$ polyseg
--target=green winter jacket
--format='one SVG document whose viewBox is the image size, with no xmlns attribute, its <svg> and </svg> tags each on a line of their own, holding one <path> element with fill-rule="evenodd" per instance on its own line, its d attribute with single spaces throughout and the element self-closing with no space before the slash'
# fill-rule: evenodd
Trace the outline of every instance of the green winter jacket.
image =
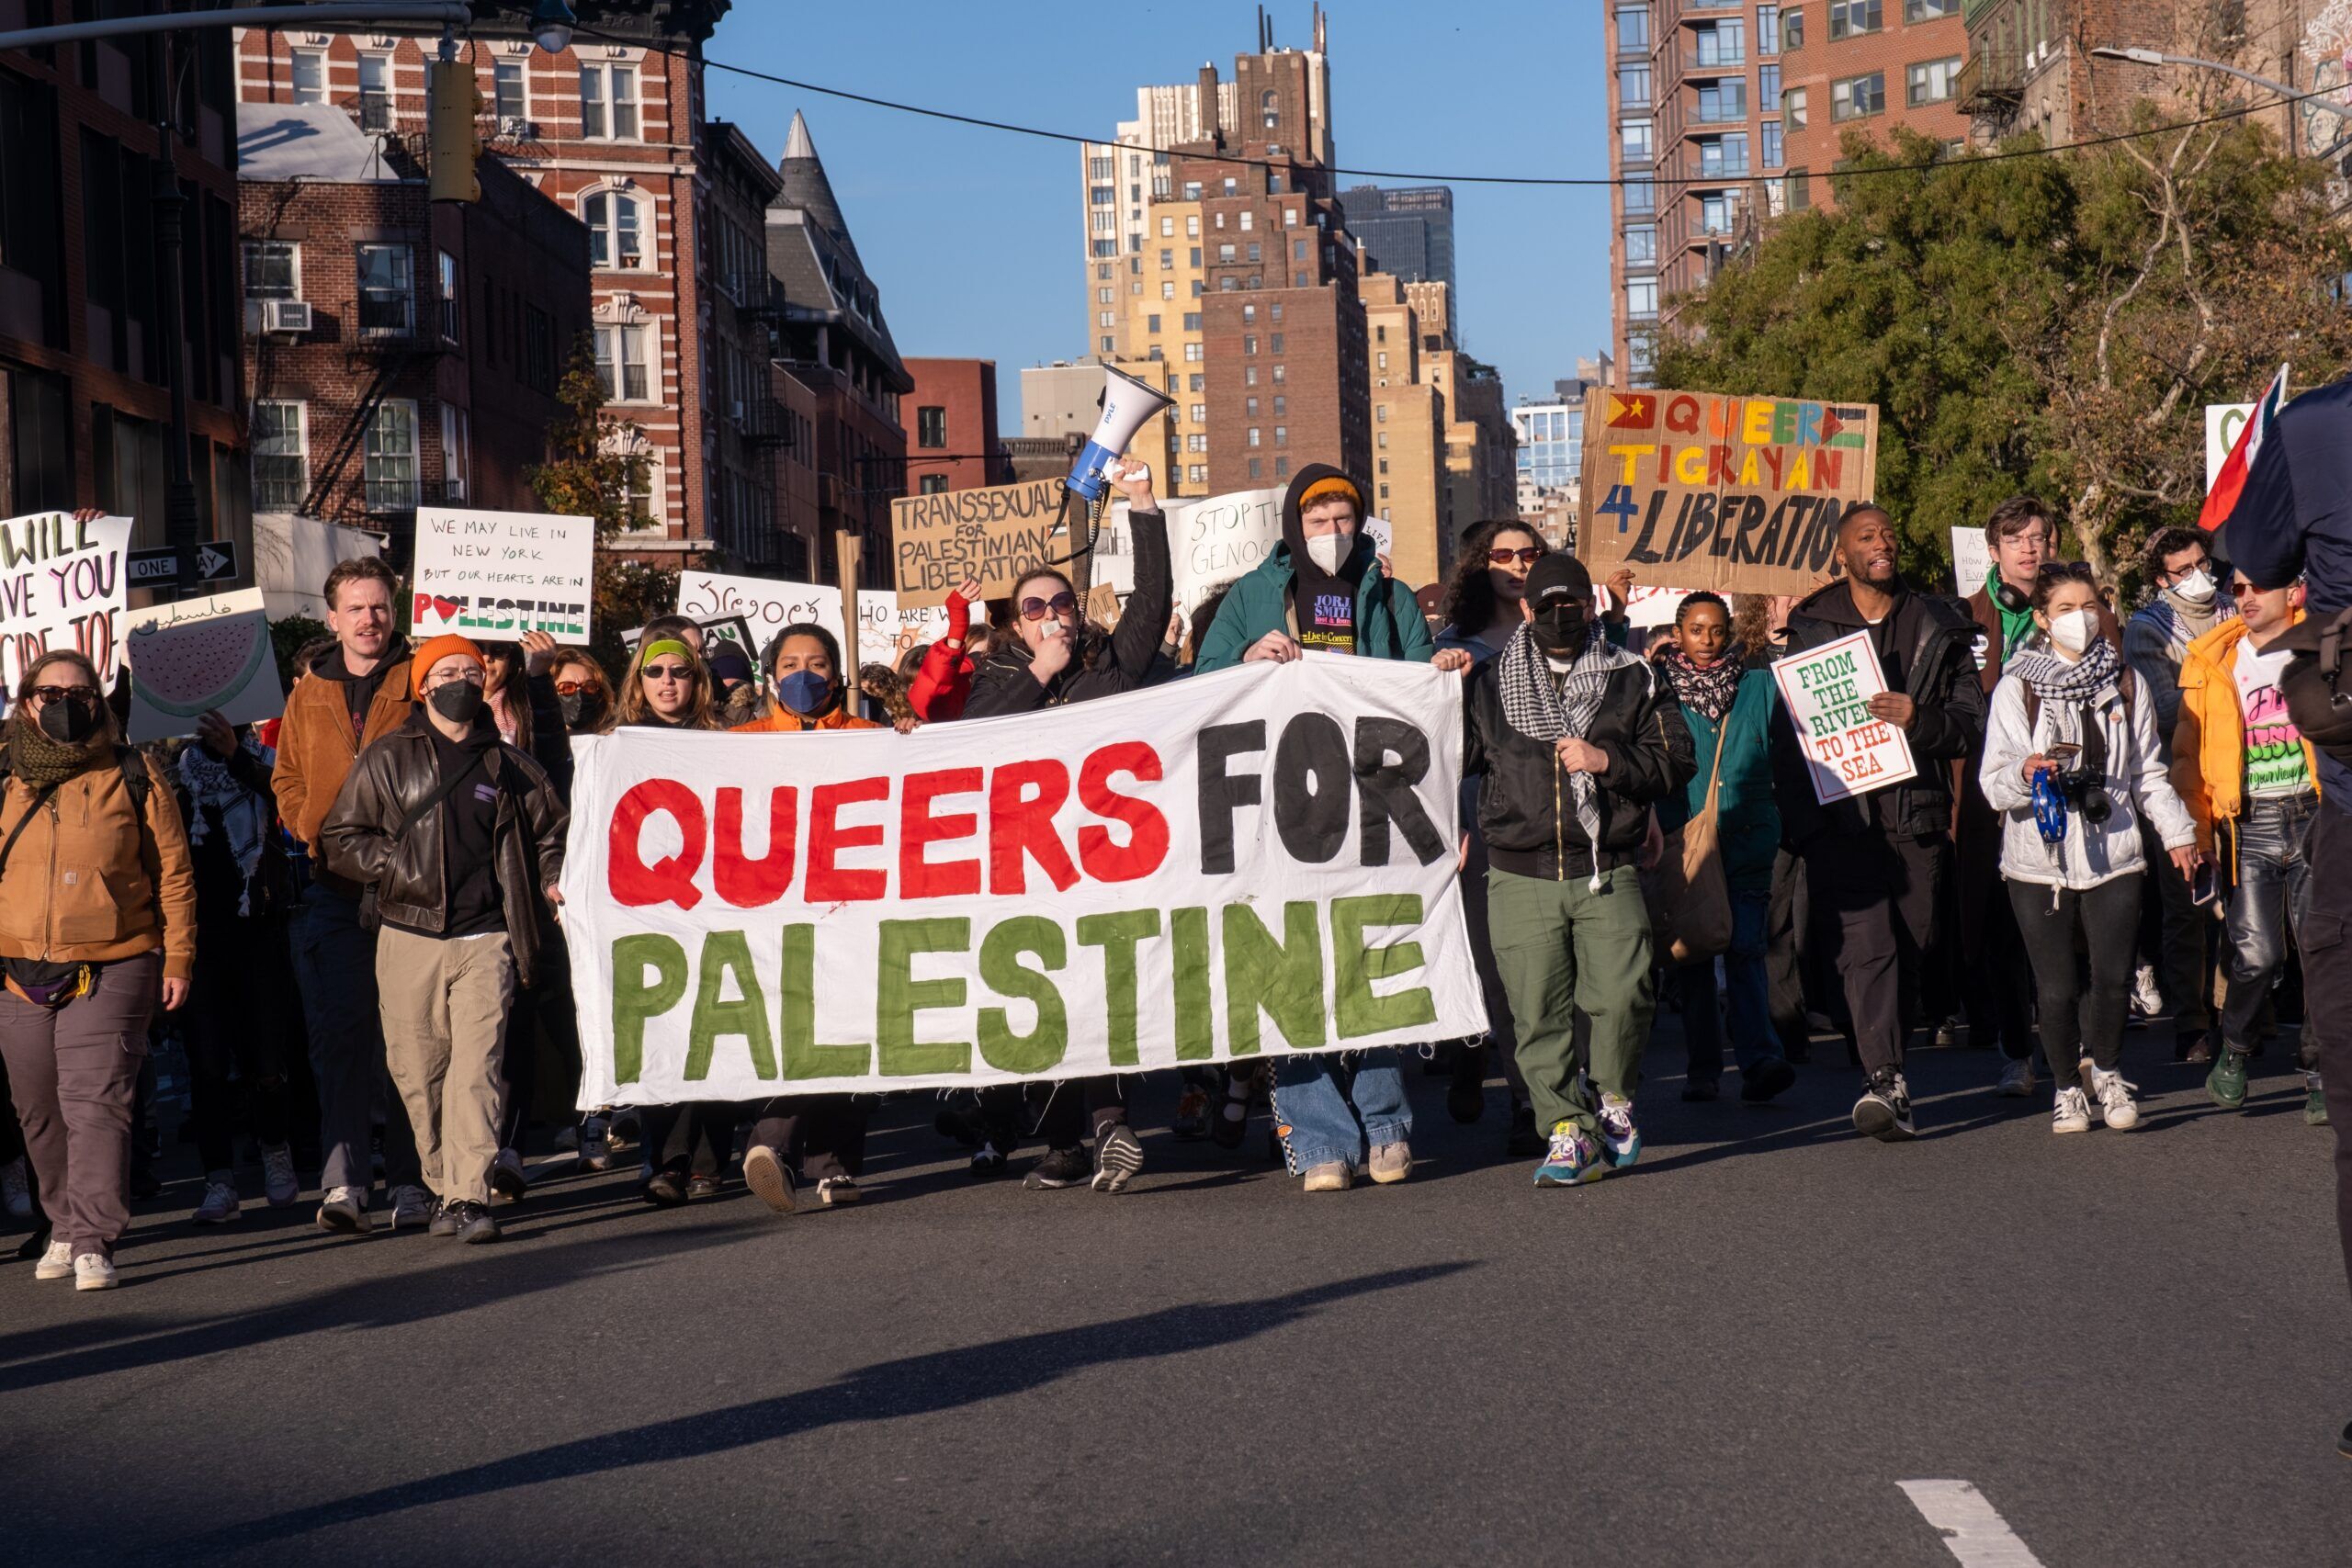
<svg viewBox="0 0 2352 1568">
<path fill-rule="evenodd" d="M 1195 673 L 1205 673 L 1239 664 L 1250 648 L 1268 632 L 1284 629 L 1296 636 L 1290 600 L 1294 577 L 1287 546 L 1278 544 L 1260 566 L 1232 584 L 1195 658 Z M 1355 630 L 1358 654 L 1418 662 L 1429 662 L 1435 650 L 1435 643 L 1412 592 L 1380 570 L 1368 535 L 1360 535 L 1361 545 L 1348 565 L 1356 574 Z"/>
<path fill-rule="evenodd" d="M 1680 708 L 1694 746 L 1695 771 L 1683 790 L 1658 802 L 1660 826 L 1670 833 L 1703 809 L 1719 740 L 1727 745 L 1718 785 L 1718 841 L 1727 882 L 1732 892 L 1769 892 L 1781 834 L 1770 740 L 1770 723 L 1780 696 L 1770 671 L 1750 669 L 1741 679 L 1734 704 L 1721 727 L 1687 704 Z"/>
</svg>

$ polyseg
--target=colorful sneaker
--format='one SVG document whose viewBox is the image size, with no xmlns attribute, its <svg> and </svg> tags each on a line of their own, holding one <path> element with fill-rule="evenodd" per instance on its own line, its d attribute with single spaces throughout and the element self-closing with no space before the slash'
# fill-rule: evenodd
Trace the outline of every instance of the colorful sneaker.
<svg viewBox="0 0 2352 1568">
<path fill-rule="evenodd" d="M 2316 1071 L 2307 1071 L 2304 1075 L 2307 1089 L 2303 1111 L 2304 1122 L 2311 1126 L 2325 1126 L 2331 1124 L 2320 1074 Z"/>
<path fill-rule="evenodd" d="M 242 1216 L 238 1190 L 227 1171 L 209 1173 L 202 1199 L 191 1216 L 191 1223 L 201 1224 L 216 1224 L 234 1221 Z"/>
<path fill-rule="evenodd" d="M 2249 1054 L 2232 1045 L 2220 1053 L 2206 1080 L 2206 1086 L 2213 1101 L 2226 1109 L 2236 1110 L 2243 1107 L 2247 1090 Z"/>
<path fill-rule="evenodd" d="M 1889 1067 L 1872 1075 L 1862 1097 L 1856 1102 L 1851 1115 L 1857 1131 L 1883 1142 L 1905 1141 L 1917 1135 L 1906 1084 L 1900 1073 Z"/>
<path fill-rule="evenodd" d="M 1603 1093 L 1599 1116 L 1600 1140 L 1609 1164 L 1619 1168 L 1629 1168 L 1635 1164 L 1641 1150 L 1641 1138 L 1633 1118 L 1631 1100 L 1612 1093 Z"/>
<path fill-rule="evenodd" d="M 2086 1133 L 2092 1125 L 2086 1095 L 2079 1087 L 2068 1086 L 2056 1090 L 2052 1132 L 2056 1134 Z"/>
<path fill-rule="evenodd" d="M 2109 1128 L 2117 1131 L 2127 1131 L 2137 1126 L 2140 1112 L 2132 1097 L 2136 1087 L 2124 1079 L 2120 1072 L 2094 1069 L 2092 1092 L 2099 1103 L 2101 1118 Z"/>
<path fill-rule="evenodd" d="M 1550 1139 L 1548 1151 L 1534 1173 L 1535 1185 L 1548 1187 L 1577 1185 L 1600 1180 L 1608 1168 L 1600 1145 L 1592 1136 L 1573 1122 L 1564 1120 L 1556 1122 Z"/>
<path fill-rule="evenodd" d="M 290 1146 L 283 1144 L 263 1149 L 266 1196 L 269 1206 L 275 1208 L 291 1207 L 300 1198 L 300 1185 Z"/>
</svg>

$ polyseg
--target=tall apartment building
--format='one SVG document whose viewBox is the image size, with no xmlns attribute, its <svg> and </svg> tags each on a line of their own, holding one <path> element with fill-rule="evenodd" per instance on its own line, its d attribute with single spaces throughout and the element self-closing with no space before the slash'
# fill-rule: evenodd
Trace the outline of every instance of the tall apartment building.
<svg viewBox="0 0 2352 1568">
<path fill-rule="evenodd" d="M 249 496 L 241 389 L 244 351 L 236 253 L 235 107 L 230 44 L 224 33 L 203 31 L 0 52 L 0 515 L 91 506 L 134 516 L 138 547 L 164 544 L 172 397 L 166 318 L 175 306 L 187 406 L 187 457 L 200 537 L 238 539 L 250 570 Z M 179 128 L 167 150 L 177 182 L 181 276 L 174 291 L 158 239 L 164 220 L 155 203 L 157 84 L 176 84 Z M 47 7 L 0 6 L 0 27 L 49 20 Z"/>
<path fill-rule="evenodd" d="M 626 423 L 628 451 L 645 460 L 644 529 L 628 540 L 631 552 L 652 555 L 720 547 L 757 561 L 789 559 L 761 514 L 751 450 L 783 439 L 743 426 L 783 400 L 745 361 L 753 357 L 772 308 L 762 268 L 757 185 L 742 179 L 737 131 L 704 118 L 701 50 L 730 0 L 614 0 L 578 6 L 584 25 L 571 49 L 551 57 L 533 45 L 527 4 L 481 5 L 461 57 L 473 63 L 485 106 L 484 145 L 589 228 L 594 277 L 593 329 L 612 415 Z M 426 125 L 425 59 L 436 39 L 297 28 L 237 30 L 236 96 L 246 104 L 327 103 L 344 109 L 367 131 L 421 142 Z"/>
<path fill-rule="evenodd" d="M 1114 141 L 1080 148 L 1084 271 L 1088 355 L 1162 389 L 1176 404 L 1139 430 L 1132 448 L 1160 467 L 1169 496 L 1204 495 L 1212 492 L 1206 297 L 1217 243 L 1200 193 L 1223 192 L 1226 174 L 1240 175 L 1238 166 L 1180 179 L 1174 164 L 1177 151 L 1240 150 L 1251 136 L 1275 156 L 1327 170 L 1332 159 L 1329 71 L 1320 8 L 1315 15 L 1313 49 L 1303 51 L 1274 47 L 1271 26 L 1261 13 L 1256 54 L 1238 56 L 1231 80 L 1204 64 L 1192 83 L 1138 88 L 1136 118 L 1119 124 Z"/>
<path fill-rule="evenodd" d="M 238 227 L 242 240 L 254 510 L 325 519 L 387 534 L 395 562 L 409 560 L 418 506 L 469 503 L 495 510 L 538 511 L 526 474 L 544 458 L 567 346 L 588 327 L 591 306 L 589 234 L 579 220 L 490 155 L 479 161 L 480 200 L 431 202 L 424 171 L 399 142 L 367 134 L 332 105 L 246 106 L 242 118 Z"/>
<path fill-rule="evenodd" d="M 1446 460 L 1447 409 L 1443 394 L 1423 370 L 1420 326 L 1404 281 L 1384 272 L 1366 272 L 1359 282 L 1369 339 L 1373 438 L 1372 507 L 1390 523 L 1391 566 L 1398 580 L 1416 587 L 1437 579 L 1455 532 Z"/>
<path fill-rule="evenodd" d="M 1460 299 L 1454 263 L 1453 199 L 1450 187 L 1440 186 L 1385 187 L 1364 185 L 1340 193 L 1347 227 L 1377 270 L 1408 282 L 1430 281 L 1445 283 Z"/>
<path fill-rule="evenodd" d="M 1472 524 L 1516 514 L 1515 437 L 1505 405 L 1498 372 L 1462 350 L 1455 334 L 1451 288 L 1440 282 L 1420 282 L 1405 286 L 1419 327 L 1423 372 L 1440 390 L 1446 408 L 1445 462 L 1455 533 Z M 1441 565 L 1452 558 L 1452 537 L 1441 542 Z"/>
<path fill-rule="evenodd" d="M 1842 161 L 1844 141 L 1851 135 L 1883 143 L 1897 128 L 1911 130 L 1956 150 L 1966 140 L 1969 126 L 1959 91 L 1969 43 L 1961 15 L 1962 0 L 1807 0 L 1784 6 L 1781 18 L 1782 72 L 1781 106 L 1787 150 L 1786 202 L 1791 209 L 1828 202 L 1833 187 L 1826 175 Z"/>
</svg>

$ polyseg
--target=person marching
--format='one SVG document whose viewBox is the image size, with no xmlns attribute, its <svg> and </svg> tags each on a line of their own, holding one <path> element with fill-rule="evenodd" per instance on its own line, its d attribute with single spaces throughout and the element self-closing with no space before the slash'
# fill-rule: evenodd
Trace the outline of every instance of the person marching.
<svg viewBox="0 0 2352 1568">
<path fill-rule="evenodd" d="M 975 630 L 972 625 L 972 608 L 981 598 L 978 583 L 969 580 L 949 593 L 944 605 L 947 617 L 945 635 L 929 645 L 909 687 L 908 698 L 916 715 L 926 721 L 949 722 L 963 716 L 979 661 L 988 660 L 991 648 L 991 630 L 984 624 Z"/>
<path fill-rule="evenodd" d="M 2189 643 L 2182 662 L 2171 779 L 2198 826 L 2199 847 L 2215 857 L 2229 877 L 2225 931 L 2229 982 L 2221 1022 L 2222 1044 L 2206 1081 L 2214 1101 L 2234 1111 L 2245 1103 L 2256 1018 L 2285 964 L 2290 936 L 2300 942 L 2312 891 L 2306 840 L 2320 810 L 2321 793 L 2314 752 L 2289 715 L 2279 686 L 2291 654 L 2280 638 L 2304 619 L 2301 585 L 2259 591 L 2241 574 L 2232 583 L 2237 618 L 2222 622 Z M 2298 1057 L 2305 1077 L 2305 1121 L 2314 1126 L 2329 1122 L 2319 1066 L 2319 1030 L 2301 1031 Z"/>
<path fill-rule="evenodd" d="M 51 1236 L 35 1269 L 37 1280 L 74 1278 L 77 1290 L 107 1289 L 119 1282 L 112 1250 L 129 1226 L 128 1195 L 133 1100 L 155 1005 L 176 1010 L 188 997 L 197 947 L 197 897 L 189 851 L 173 793 L 145 757 L 121 744 L 94 665 L 79 652 L 53 651 L 36 659 L 23 676 L 4 731 L 0 802 L 0 1054 Z"/>
<path fill-rule="evenodd" d="M 1012 636 L 1000 638 L 974 675 L 963 716 L 976 718 L 1023 713 L 1139 690 L 1151 680 L 1172 602 L 1171 565 L 1165 520 L 1154 497 L 1151 470 L 1142 462 L 1116 457 L 1104 473 L 1127 502 L 1130 538 L 1135 551 L 1134 587 L 1109 637 L 1089 635 L 1073 583 L 1051 568 L 1032 570 L 1015 586 Z M 1090 1180 L 1094 1191 L 1123 1192 L 1144 1164 L 1144 1151 L 1131 1130 L 1118 1077 L 1102 1076 L 1051 1085 L 1037 1131 L 1049 1150 L 1023 1179 L 1027 1189 L 1059 1189 Z M 983 1121 L 1001 1134 L 1012 1116 L 1006 1093 L 992 1089 L 982 1095 Z M 1091 1161 L 1081 1141 L 1090 1122 L 1096 1144 Z"/>
<path fill-rule="evenodd" d="M 2030 602 L 2038 634 L 2013 650 L 1991 704 L 1979 781 L 1986 800 L 2004 820 L 2002 872 L 2034 976 L 2042 1050 L 2055 1085 L 2052 1133 L 2087 1132 L 2096 1100 L 2100 1119 L 2117 1132 L 2135 1127 L 2140 1114 L 2119 1064 L 2136 957 L 2144 863 L 2141 821 L 2147 820 L 2182 875 L 2192 878 L 2199 857 L 2196 828 L 2170 784 L 2153 705 L 2100 626 L 2098 583 L 2086 565 L 2042 566 Z M 2088 990 L 2078 977 L 2077 948 L 2088 953 Z"/>
<path fill-rule="evenodd" d="M 830 1208 L 857 1201 L 869 1111 L 866 1105 L 850 1093 L 776 1097 L 752 1108 L 754 1124 L 742 1162 L 745 1184 L 776 1213 L 792 1213 L 798 1184 L 814 1182 L 818 1202 Z M 807 732 L 875 729 L 882 726 L 850 712 L 838 644 L 830 630 L 806 622 L 783 627 L 763 655 L 772 694 L 764 716 L 734 728 L 734 733 L 798 734 Z"/>
<path fill-rule="evenodd" d="M 1694 773 L 1681 794 L 1664 796 L 1658 807 L 1661 827 L 1670 833 L 1706 808 L 1711 781 L 1716 795 L 1719 847 L 1731 900 L 1732 941 L 1723 956 L 1724 985 L 1721 1014 L 1713 956 L 1676 968 L 1688 1054 L 1685 1100 L 1713 1100 L 1720 1089 L 1725 1014 L 1744 1102 L 1766 1103 L 1795 1083 L 1796 1072 L 1780 1053 L 1770 1006 L 1768 920 L 1781 829 L 1771 769 L 1769 725 L 1779 697 L 1770 671 L 1747 668 L 1732 648 L 1730 609 L 1719 595 L 1701 591 L 1685 596 L 1677 609 L 1670 643 L 1657 660 L 1692 739 Z"/>
<path fill-rule="evenodd" d="M 537 976 L 540 899 L 557 906 L 568 814 L 544 771 L 524 751 L 502 741 L 484 701 L 488 665 L 477 644 L 447 634 L 428 639 L 414 654 L 419 702 L 405 723 L 360 754 L 320 832 L 327 866 L 355 885 L 373 888 L 378 919 L 377 977 L 390 1069 L 416 1131 L 423 1173 L 437 1201 L 431 1234 L 479 1244 L 501 1235 L 488 1207 L 500 1145 L 503 1058 L 512 1000 Z"/>
<path fill-rule="evenodd" d="M 1654 1015 L 1652 928 L 1638 874 L 1655 803 L 1688 783 L 1695 769 L 1690 736 L 1670 688 L 1652 666 L 1599 636 L 1589 570 L 1567 555 L 1547 555 L 1529 570 L 1521 604 L 1522 624 L 1499 656 L 1471 671 L 1464 697 L 1464 774 L 1480 774 L 1479 825 L 1489 852 L 1489 921 L 1496 957 L 1515 1023 L 1521 1068 L 1549 1146 L 1534 1175 L 1538 1186 L 1580 1185 L 1636 1161 L 1642 1142 L 1633 1113 L 1639 1059 Z M 1584 1049 L 1577 1044 L 1579 1017 L 1589 1025 Z"/>
</svg>

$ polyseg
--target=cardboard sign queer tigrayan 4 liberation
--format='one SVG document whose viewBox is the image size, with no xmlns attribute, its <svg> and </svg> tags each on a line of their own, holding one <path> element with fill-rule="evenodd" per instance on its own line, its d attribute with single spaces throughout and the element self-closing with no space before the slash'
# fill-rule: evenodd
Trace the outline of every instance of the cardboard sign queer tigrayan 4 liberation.
<svg viewBox="0 0 2352 1568">
<path fill-rule="evenodd" d="M 1632 566 L 1639 581 L 1676 583 L 1724 592 L 1799 594 L 1834 573 L 1837 525 L 1849 507 L 1869 500 L 1873 492 L 1878 416 L 1875 406 L 1701 393 L 1595 389 L 1587 394 L 1578 552 L 1597 580 L 1621 566 Z"/>
<path fill-rule="evenodd" d="M 1772 669 L 1804 752 L 1818 801 L 1825 805 L 1913 778 L 1918 770 L 1903 730 L 1869 712 L 1869 700 L 1889 689 L 1868 632 L 1858 632 L 1774 662 Z"/>
</svg>

